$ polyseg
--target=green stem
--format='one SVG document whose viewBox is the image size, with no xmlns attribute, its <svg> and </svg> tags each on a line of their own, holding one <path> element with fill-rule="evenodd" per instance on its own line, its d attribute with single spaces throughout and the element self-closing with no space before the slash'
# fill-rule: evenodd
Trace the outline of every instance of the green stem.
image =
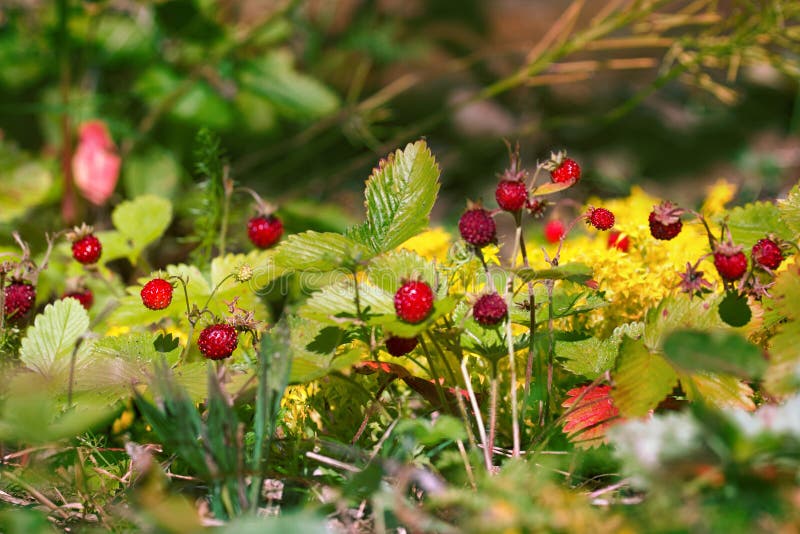
<svg viewBox="0 0 800 534">
<path fill-rule="evenodd" d="M 448 406 L 444 392 L 435 367 L 429 350 L 422 336 L 418 338 L 429 365 L 432 373 L 431 378 L 432 378 L 441 404 L 441 409 L 447 412 Z"/>
</svg>

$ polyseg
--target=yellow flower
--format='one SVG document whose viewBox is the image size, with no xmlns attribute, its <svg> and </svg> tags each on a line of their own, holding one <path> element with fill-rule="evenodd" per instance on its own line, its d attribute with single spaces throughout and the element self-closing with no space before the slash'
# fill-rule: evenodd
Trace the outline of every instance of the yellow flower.
<svg viewBox="0 0 800 534">
<path fill-rule="evenodd" d="M 115 337 L 123 335 L 129 333 L 131 329 L 127 326 L 121 325 L 123 326 L 113 326 L 108 329 L 105 336 L 111 337 Z"/>
<path fill-rule="evenodd" d="M 409 239 L 397 248 L 406 249 L 419 254 L 427 259 L 441 261 L 445 261 L 451 244 L 451 235 L 442 228 L 438 227 L 427 230 L 416 236 Z"/>
<path fill-rule="evenodd" d="M 165 333 L 173 335 L 171 337 L 178 339 L 181 346 L 185 346 L 188 340 L 188 335 L 184 332 L 176 327 L 175 324 L 165 328 Z"/>
<path fill-rule="evenodd" d="M 723 211 L 726 204 L 733 200 L 737 190 L 737 186 L 723 179 L 719 179 L 711 186 L 706 191 L 707 196 L 701 208 L 701 212 L 706 215 L 714 215 Z"/>
</svg>

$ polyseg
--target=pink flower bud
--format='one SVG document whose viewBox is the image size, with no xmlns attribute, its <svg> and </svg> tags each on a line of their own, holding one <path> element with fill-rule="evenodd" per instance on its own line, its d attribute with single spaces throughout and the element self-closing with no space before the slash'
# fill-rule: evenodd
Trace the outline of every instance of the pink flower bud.
<svg viewBox="0 0 800 534">
<path fill-rule="evenodd" d="M 95 120 L 83 123 L 80 128 L 80 141 L 73 156 L 72 165 L 74 181 L 83 196 L 96 205 L 103 205 L 113 193 L 118 181 L 121 161 L 116 152 L 116 147 L 103 122 Z"/>
</svg>

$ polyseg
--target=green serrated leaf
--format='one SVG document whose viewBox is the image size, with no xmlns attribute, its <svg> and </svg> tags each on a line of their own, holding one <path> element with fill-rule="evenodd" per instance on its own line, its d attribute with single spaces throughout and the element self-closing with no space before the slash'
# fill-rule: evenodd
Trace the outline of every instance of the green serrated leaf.
<svg viewBox="0 0 800 534">
<path fill-rule="evenodd" d="M 118 205 L 112 213 L 112 220 L 116 229 L 130 245 L 129 257 L 134 263 L 143 249 L 161 237 L 168 227 L 172 218 L 172 204 L 164 198 L 152 195 L 144 195 L 130 201 L 126 201 Z"/>
<path fill-rule="evenodd" d="M 394 250 L 377 257 L 370 262 L 367 273 L 371 283 L 387 292 L 394 294 L 404 281 L 416 277 L 432 285 L 437 278 L 436 273 L 436 265 L 432 262 L 427 260 L 418 254 L 407 250 Z M 446 288 L 440 288 L 440 294 L 443 289 L 446 293 Z"/>
<path fill-rule="evenodd" d="M 764 238 L 768 233 L 773 233 L 784 239 L 789 239 L 793 238 L 793 233 L 781 218 L 781 213 L 775 204 L 764 202 L 757 202 L 734 208 L 727 213 L 727 223 L 734 242 L 749 249 L 760 239 Z"/>
<path fill-rule="evenodd" d="M 372 256 L 365 248 L 351 239 L 342 235 L 329 232 L 321 233 L 313 231 L 309 231 L 298 234 L 291 235 L 279 245 L 275 258 L 276 265 L 287 270 L 328 272 L 339 269 L 349 270 L 357 261 L 368 259 Z"/>
<path fill-rule="evenodd" d="M 342 352 L 337 350 L 337 347 L 326 347 L 332 350 L 313 350 L 320 347 L 315 345 L 314 341 L 319 337 L 320 333 L 327 329 L 324 323 L 300 317 L 289 317 L 288 322 L 290 337 L 291 369 L 288 380 L 292 383 L 305 383 L 322 377 L 332 372 L 349 367 L 361 359 L 364 354 L 364 349 L 356 348 Z"/>
<path fill-rule="evenodd" d="M 20 359 L 27 367 L 46 376 L 54 376 L 67 370 L 77 341 L 89 329 L 89 317 L 82 305 L 76 299 L 62 299 L 48 305 L 42 314 L 38 315 L 21 344 Z M 76 356 L 76 361 L 81 362 L 87 353 L 89 348 L 89 343 L 84 343 Z"/>
<path fill-rule="evenodd" d="M 733 376 L 702 372 L 685 376 L 681 374 L 680 378 L 689 400 L 694 401 L 701 400 L 718 408 L 733 408 L 751 411 L 755 409 L 755 405 L 752 399 L 753 391 L 747 384 Z"/>
<path fill-rule="evenodd" d="M 179 339 L 175 338 L 171 334 L 161 334 L 153 341 L 153 345 L 156 350 L 161 353 L 168 353 L 173 351 L 178 347 L 180 342 Z"/>
<path fill-rule="evenodd" d="M 610 339 L 602 340 L 595 338 L 589 338 L 584 340 L 567 342 L 568 341 L 557 341 L 555 347 L 556 355 L 563 367 L 572 373 L 584 376 L 590 379 L 594 379 L 613 368 L 617 355 L 619 344 Z"/>
<path fill-rule="evenodd" d="M 656 354 L 651 354 L 641 340 L 636 341 L 625 338 L 620 346 L 616 369 L 613 374 L 614 384 L 612 391 L 612 397 L 621 414 L 626 417 L 641 417 L 647 415 L 649 411 L 653 409 L 671 392 L 677 383 L 678 377 L 675 371 L 664 358 Z"/>
<path fill-rule="evenodd" d="M 690 330 L 679 330 L 668 335 L 663 344 L 663 349 L 666 356 L 674 365 L 685 371 L 701 371 L 726 374 L 752 380 L 759 379 L 768 365 L 760 349 L 736 333 L 718 330 L 709 332 Z"/>
<path fill-rule="evenodd" d="M 778 206 L 780 217 L 784 224 L 796 234 L 800 234 L 800 184 L 796 184 L 790 191 L 786 199 L 782 199 L 778 200 Z"/>
<path fill-rule="evenodd" d="M 334 325 L 341 325 L 356 322 L 357 312 L 355 301 L 355 288 L 351 280 L 346 279 L 339 283 L 328 286 L 313 294 L 299 310 L 298 314 L 302 317 Z M 363 319 L 376 315 L 394 314 L 393 295 L 375 286 L 361 283 L 359 287 L 359 300 Z"/>
<path fill-rule="evenodd" d="M 365 193 L 366 223 L 353 228 L 347 233 L 350 237 L 366 246 L 376 254 L 394 249 L 410 238 L 427 228 L 430 214 L 439 188 L 439 167 L 424 140 L 407 145 L 403 150 L 398 150 L 380 162 L 367 182 Z"/>
<path fill-rule="evenodd" d="M 781 322 L 777 332 L 771 339 L 769 345 L 770 362 L 764 377 L 764 384 L 767 390 L 773 395 L 781 396 L 788 395 L 800 390 L 800 321 L 800 312 L 797 305 L 800 300 L 800 266 L 794 261 L 785 271 L 780 272 L 771 291 L 772 299 L 766 301 L 769 314 L 777 318 Z"/>
<path fill-rule="evenodd" d="M 527 268 L 523 268 L 516 271 L 516 274 L 525 282 L 537 280 L 567 280 L 577 283 L 584 283 L 591 279 L 593 272 L 591 266 L 576 262 L 566 264 L 552 268 L 537 270 Z"/>
<path fill-rule="evenodd" d="M 645 317 L 644 342 L 648 349 L 652 351 L 659 351 L 666 336 L 674 330 L 683 329 L 708 330 L 724 326 L 717 313 L 718 303 L 721 298 L 717 295 L 713 295 L 706 298 L 693 298 L 688 295 L 681 294 L 666 298 L 656 307 L 648 310 Z"/>
</svg>

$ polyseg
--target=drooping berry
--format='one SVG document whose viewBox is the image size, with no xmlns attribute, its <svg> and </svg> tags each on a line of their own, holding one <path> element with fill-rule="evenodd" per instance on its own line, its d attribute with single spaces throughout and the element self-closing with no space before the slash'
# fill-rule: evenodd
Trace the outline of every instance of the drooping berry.
<svg viewBox="0 0 800 534">
<path fill-rule="evenodd" d="M 263 249 L 269 248 L 277 243 L 280 239 L 283 233 L 283 225 L 281 220 L 276 215 L 259 215 L 251 218 L 248 222 L 248 236 L 251 242 L 257 247 Z"/>
<path fill-rule="evenodd" d="M 747 259 L 745 255 L 742 251 L 742 247 L 734 244 L 730 241 L 718 244 L 715 249 L 714 254 L 714 264 L 718 272 L 723 279 L 727 281 L 735 281 L 741 279 L 747 269 Z"/>
<path fill-rule="evenodd" d="M 778 269 L 784 258 L 780 246 L 774 241 L 767 238 L 759 240 L 752 248 L 751 255 L 754 264 L 771 270 Z"/>
<path fill-rule="evenodd" d="M 561 240 L 565 233 L 565 226 L 559 219 L 554 219 L 547 222 L 544 228 L 544 235 L 546 240 L 550 243 L 557 243 Z"/>
<path fill-rule="evenodd" d="M 508 309 L 505 301 L 502 296 L 495 292 L 481 296 L 473 305 L 473 317 L 478 323 L 484 326 L 495 326 L 504 320 L 507 316 Z"/>
<path fill-rule="evenodd" d="M 386 350 L 393 356 L 398 357 L 410 353 L 418 344 L 418 337 L 406 338 L 396 336 L 392 336 L 385 339 Z"/>
<path fill-rule="evenodd" d="M 488 211 L 479 207 L 470 209 L 463 214 L 460 219 L 458 225 L 461 236 L 467 243 L 477 248 L 481 248 L 496 241 L 496 225 L 494 220 Z"/>
<path fill-rule="evenodd" d="M 5 295 L 4 306 L 5 316 L 13 321 L 18 321 L 24 318 L 32 308 L 36 297 L 36 290 L 32 284 L 22 281 L 14 281 L 4 288 Z"/>
<path fill-rule="evenodd" d="M 149 281 L 145 284 L 140 292 L 141 299 L 144 306 L 151 310 L 162 310 L 169 306 L 172 300 L 173 294 L 173 287 L 170 282 L 162 278 L 156 278 Z"/>
<path fill-rule="evenodd" d="M 615 216 L 610 210 L 603 208 L 598 208 L 590 207 L 587 216 L 587 223 L 599 230 L 605 231 L 613 227 L 615 220 Z"/>
<path fill-rule="evenodd" d="M 564 158 L 556 168 L 550 172 L 552 181 L 556 183 L 577 182 L 580 180 L 581 174 L 581 169 L 578 163 L 574 160 L 570 158 Z"/>
<path fill-rule="evenodd" d="M 74 241 L 72 245 L 72 254 L 74 259 L 80 263 L 86 265 L 94 264 L 100 259 L 102 252 L 102 246 L 100 241 L 95 235 L 90 233 Z"/>
<path fill-rule="evenodd" d="M 611 231 L 608 236 L 607 243 L 608 248 L 615 248 L 623 252 L 628 252 L 630 245 L 630 240 L 628 235 L 624 235 L 620 232 L 616 231 Z"/>
<path fill-rule="evenodd" d="M 544 214 L 548 205 L 547 201 L 542 200 L 535 198 L 530 198 L 526 204 L 526 208 L 531 216 L 535 218 L 541 218 Z"/>
<path fill-rule="evenodd" d="M 513 212 L 517 212 L 525 206 L 528 199 L 528 191 L 525 182 L 521 180 L 515 180 L 503 179 L 498 184 L 495 193 L 495 197 L 499 207 L 506 211 Z"/>
<path fill-rule="evenodd" d="M 394 301 L 395 309 L 398 316 L 403 321 L 414 324 L 423 321 L 429 315 L 432 310 L 434 297 L 432 289 L 426 282 L 420 281 L 407 281 L 395 292 Z"/>
<path fill-rule="evenodd" d="M 87 311 L 92 307 L 94 301 L 94 297 L 92 292 L 89 288 L 84 288 L 80 290 L 70 291 L 64 294 L 62 298 L 73 298 L 77 300 Z"/>
<path fill-rule="evenodd" d="M 224 359 L 230 357 L 238 344 L 238 336 L 235 328 L 229 324 L 219 323 L 206 327 L 201 333 L 198 339 L 198 345 L 199 349 L 204 356 L 209 359 L 216 360 Z"/>
<path fill-rule="evenodd" d="M 665 201 L 654 207 L 649 216 L 649 223 L 651 234 L 654 238 L 661 240 L 671 240 L 679 234 L 682 228 L 682 224 L 680 217 L 684 210 L 669 201 Z"/>
</svg>

